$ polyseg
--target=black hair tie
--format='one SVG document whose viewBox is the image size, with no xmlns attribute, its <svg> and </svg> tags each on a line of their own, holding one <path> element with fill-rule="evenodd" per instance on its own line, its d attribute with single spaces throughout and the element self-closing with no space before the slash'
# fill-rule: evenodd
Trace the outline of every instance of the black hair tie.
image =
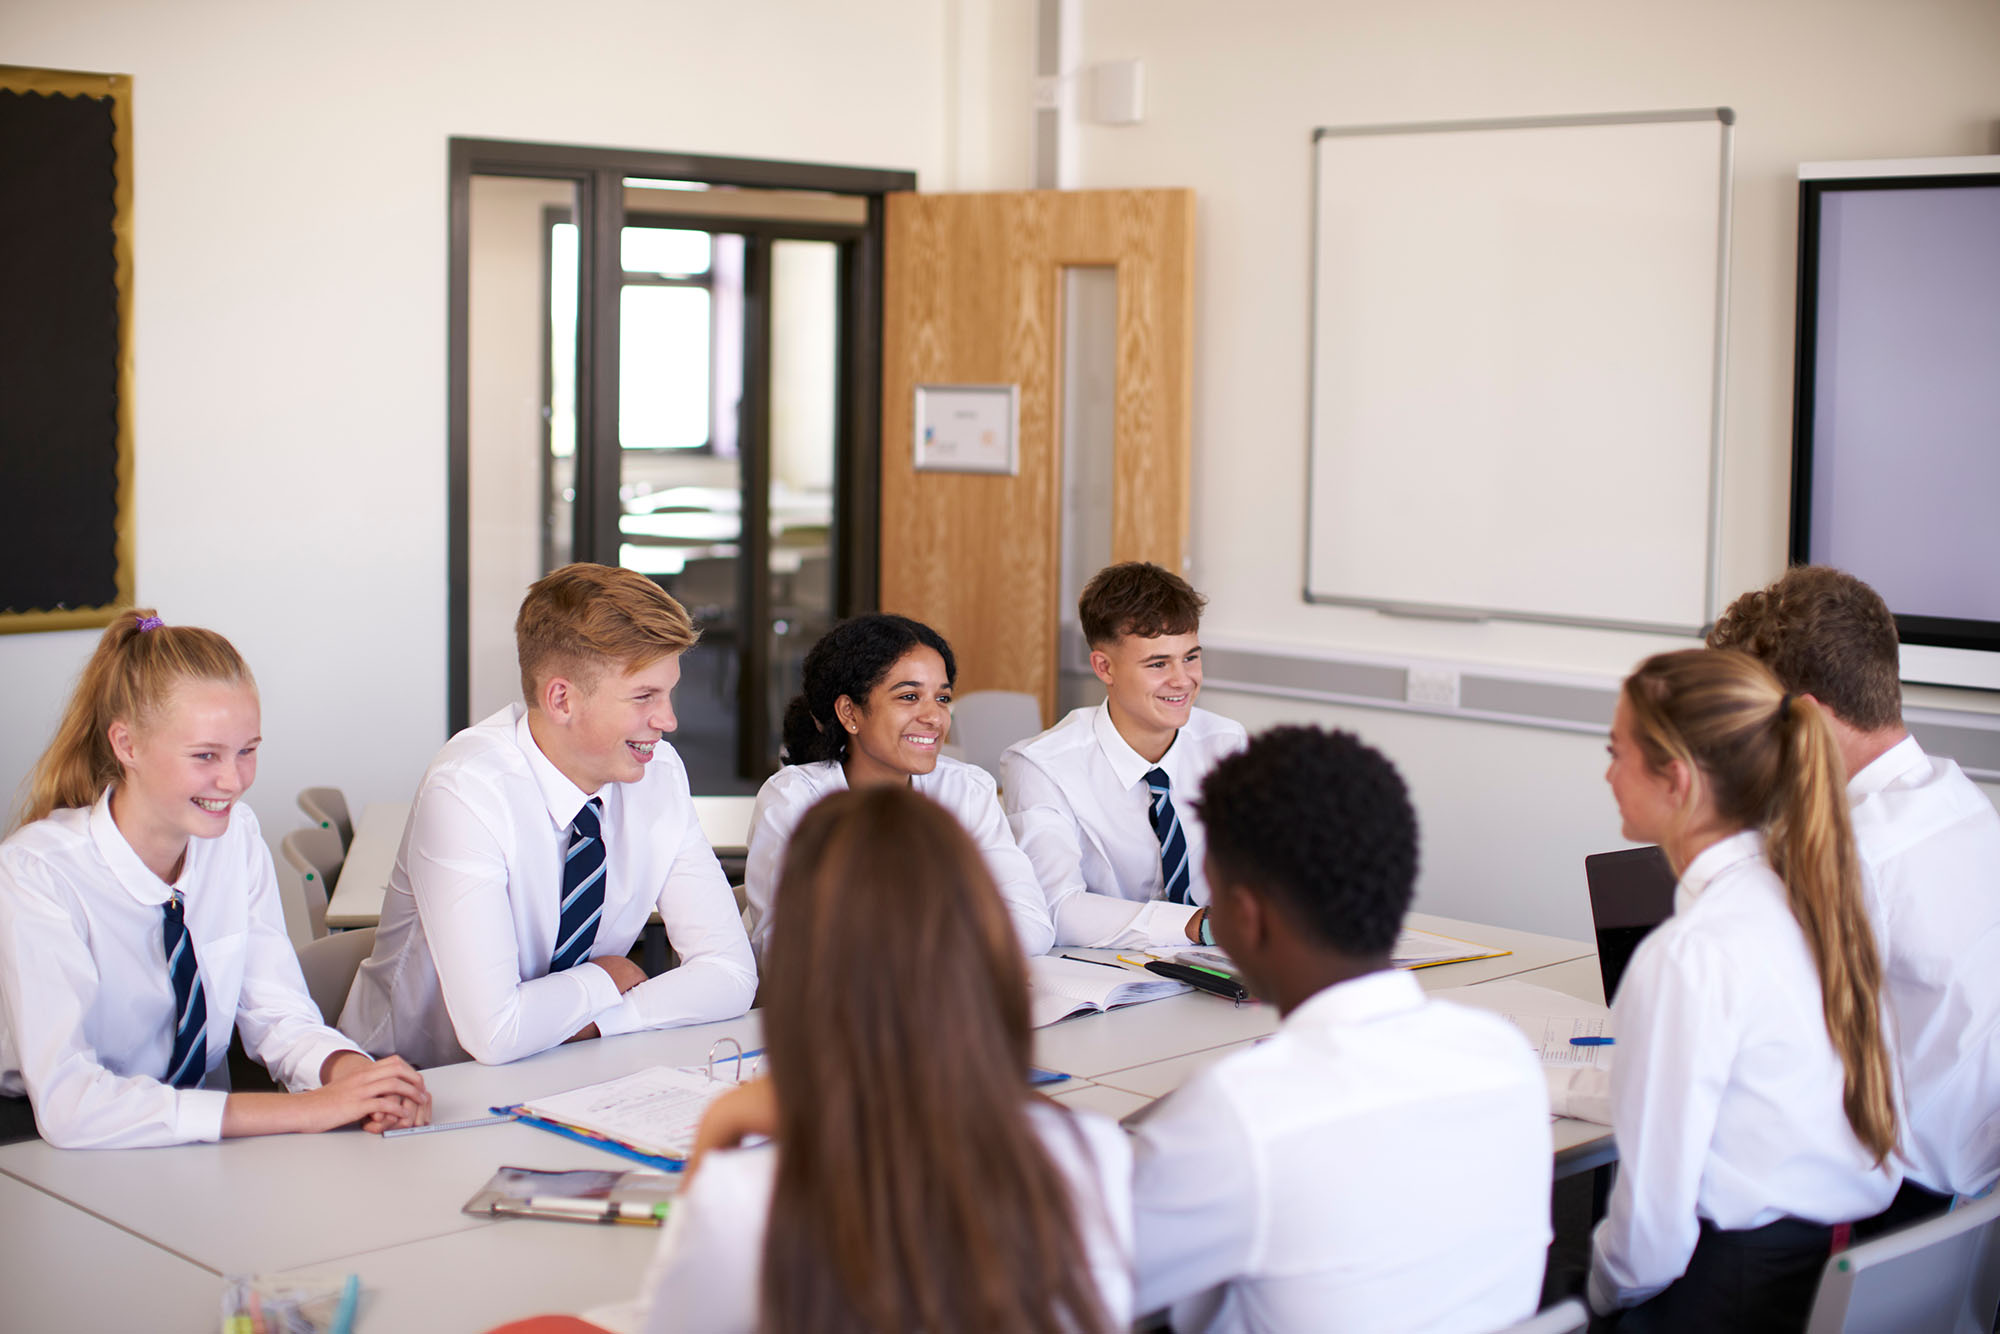
<svg viewBox="0 0 2000 1334">
<path fill-rule="evenodd" d="M 1791 706 L 1795 696 L 1792 692 L 1785 692 L 1781 696 L 1777 711 L 1777 720 L 1781 725 L 1788 721 L 1791 711 Z"/>
</svg>

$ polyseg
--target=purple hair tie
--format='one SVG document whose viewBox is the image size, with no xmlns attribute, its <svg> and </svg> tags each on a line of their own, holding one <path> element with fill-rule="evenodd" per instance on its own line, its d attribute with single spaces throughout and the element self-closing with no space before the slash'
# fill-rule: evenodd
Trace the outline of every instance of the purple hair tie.
<svg viewBox="0 0 2000 1334">
<path fill-rule="evenodd" d="M 149 615 L 141 618 L 137 626 L 138 633 L 144 633 L 161 627 L 164 623 L 162 619 L 155 615 Z"/>
</svg>

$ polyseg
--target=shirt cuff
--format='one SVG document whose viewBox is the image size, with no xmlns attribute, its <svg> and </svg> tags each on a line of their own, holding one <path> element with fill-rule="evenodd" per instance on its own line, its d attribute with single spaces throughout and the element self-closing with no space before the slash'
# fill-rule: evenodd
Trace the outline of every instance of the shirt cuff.
<svg viewBox="0 0 2000 1334">
<path fill-rule="evenodd" d="M 1188 946 L 1196 943 L 1187 936 L 1187 924 L 1200 909 L 1200 905 L 1174 903 L 1166 900 L 1153 900 L 1144 903 L 1131 925 L 1130 929 L 1144 934 L 1148 946 Z"/>
<path fill-rule="evenodd" d="M 327 1061 L 340 1052 L 355 1051 L 365 1056 L 369 1055 L 353 1042 L 337 1034 L 330 1034 L 328 1038 L 310 1044 L 295 1068 L 293 1077 L 287 1084 L 288 1090 L 295 1093 L 315 1090 L 323 1086 L 321 1073 Z"/>
<path fill-rule="evenodd" d="M 610 1008 L 598 1014 L 594 1020 L 601 1036 L 607 1037 L 640 1030 L 649 1027 L 638 1012 L 638 1007 L 632 1004 L 628 993 Z"/>
<path fill-rule="evenodd" d="M 178 1092 L 175 1113 L 175 1132 L 181 1142 L 218 1142 L 222 1137 L 225 1107 L 229 1094 L 221 1090 L 187 1089 Z"/>
<path fill-rule="evenodd" d="M 620 1007 L 623 998 L 616 982 L 607 970 L 586 961 L 568 970 L 568 974 L 578 980 L 585 989 L 587 1002 L 592 1021 L 597 1023 L 601 1032 L 607 1031 L 604 1026 L 605 1013 Z"/>
<path fill-rule="evenodd" d="M 1552 1112 L 1556 1115 L 1612 1126 L 1609 1071 L 1598 1068 L 1568 1068 L 1543 1066 Z"/>
</svg>

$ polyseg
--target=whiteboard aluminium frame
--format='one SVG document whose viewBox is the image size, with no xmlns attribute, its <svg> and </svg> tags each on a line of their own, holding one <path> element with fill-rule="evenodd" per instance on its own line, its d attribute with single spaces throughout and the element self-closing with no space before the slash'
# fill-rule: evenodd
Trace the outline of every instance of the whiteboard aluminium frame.
<svg viewBox="0 0 2000 1334">
<path fill-rule="evenodd" d="M 1501 620 L 1584 628 L 1698 637 L 1713 623 L 1721 607 L 1720 564 L 1732 202 L 1734 110 L 1726 106 L 1645 112 L 1490 118 L 1314 128 L 1311 135 L 1311 251 L 1307 286 L 1309 330 L 1303 599 L 1306 603 L 1371 609 L 1388 615 L 1465 622 Z M 1716 294 L 1712 368 L 1708 516 L 1703 625 L 1693 626 L 1593 618 L 1316 593 L 1312 587 L 1314 444 L 1317 438 L 1321 175 L 1319 140 L 1330 138 L 1705 121 L 1718 120 L 1722 128 L 1718 198 Z"/>
</svg>

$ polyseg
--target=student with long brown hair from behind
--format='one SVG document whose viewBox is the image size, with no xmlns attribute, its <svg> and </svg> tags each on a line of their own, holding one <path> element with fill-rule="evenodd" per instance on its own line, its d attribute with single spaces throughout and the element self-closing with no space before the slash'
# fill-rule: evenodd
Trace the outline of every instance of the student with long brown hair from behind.
<svg viewBox="0 0 2000 1334">
<path fill-rule="evenodd" d="M 1129 1149 L 1118 1127 L 1030 1093 L 1027 977 L 1005 906 L 973 842 L 948 811 L 907 788 L 877 787 L 828 796 L 801 820 L 787 850 L 762 991 L 769 1076 L 718 1102 L 703 1125 L 693 1177 L 674 1207 L 645 1287 L 646 1331 L 720 1331 L 1035 1334 L 1108 1334 L 1131 1319 Z M 770 1133 L 771 1144 L 735 1148 L 750 1133 Z"/>
<path fill-rule="evenodd" d="M 1643 942 L 1624 976 L 1613 1010 L 1612 1118 L 1622 1162 L 1607 1216 L 1595 1236 L 1588 1295 L 1600 1318 L 1626 1307 L 1618 1330 L 1803 1331 L 1827 1255 L 1844 1242 L 1845 1225 L 1877 1214 L 1897 1193 L 1897 1106 L 1883 1027 L 1881 967 L 1863 904 L 1839 750 L 1822 710 L 1810 697 L 1787 693 L 1764 665 L 1733 650 L 1693 650 L 1650 657 L 1624 684 L 1612 726 L 1608 778 L 1629 839 L 1660 843 L 1680 876 L 1674 915 Z"/>
</svg>

